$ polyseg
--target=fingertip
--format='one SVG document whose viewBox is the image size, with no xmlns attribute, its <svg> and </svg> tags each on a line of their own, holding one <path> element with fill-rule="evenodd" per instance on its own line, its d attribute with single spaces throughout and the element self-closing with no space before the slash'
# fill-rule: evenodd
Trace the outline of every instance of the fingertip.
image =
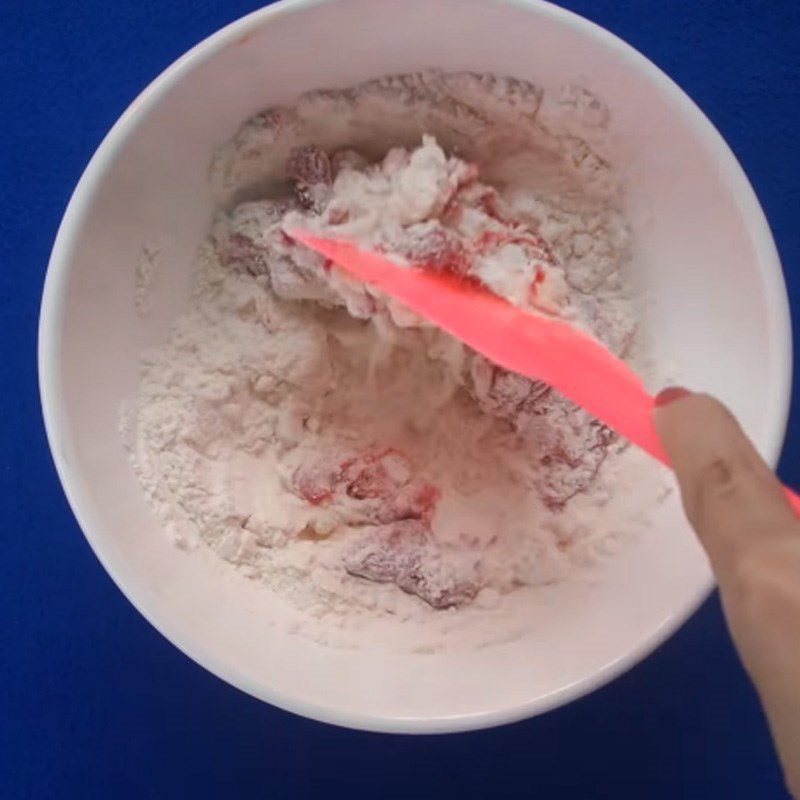
<svg viewBox="0 0 800 800">
<path fill-rule="evenodd" d="M 661 390 L 656 396 L 654 402 L 655 407 L 662 407 L 680 399 L 690 396 L 692 392 L 684 387 L 678 386 L 668 386 Z"/>
</svg>

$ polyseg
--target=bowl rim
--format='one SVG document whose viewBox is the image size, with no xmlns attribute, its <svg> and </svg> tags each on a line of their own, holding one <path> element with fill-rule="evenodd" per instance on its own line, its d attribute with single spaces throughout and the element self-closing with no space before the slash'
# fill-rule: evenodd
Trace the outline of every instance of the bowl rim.
<svg viewBox="0 0 800 800">
<path fill-rule="evenodd" d="M 47 439 L 56 470 L 71 509 L 92 550 L 119 589 L 154 628 L 191 659 L 216 676 L 252 696 L 284 710 L 327 723 L 356 729 L 392 733 L 444 733 L 481 729 L 514 722 L 557 708 L 604 686 L 647 657 L 664 642 L 696 611 L 715 587 L 711 576 L 651 633 L 595 673 L 549 694 L 508 707 L 466 714 L 410 717 L 353 712 L 337 706 L 335 701 L 323 704 L 275 691 L 248 678 L 181 633 L 154 608 L 136 596 L 112 565 L 101 535 L 87 524 L 71 467 L 58 446 L 67 423 L 60 402 L 61 367 L 58 352 L 65 311 L 64 300 L 73 257 L 82 232 L 82 223 L 105 173 L 138 123 L 185 74 L 232 42 L 276 18 L 338 0 L 281 0 L 232 22 L 198 43 L 163 71 L 129 105 L 98 146 L 72 194 L 59 227 L 47 268 L 40 310 L 37 353 L 39 388 Z M 544 0 L 487 0 L 539 14 L 597 41 L 644 75 L 682 111 L 694 134 L 716 153 L 750 226 L 770 314 L 769 322 L 780 370 L 767 401 L 775 406 L 765 434 L 763 452 L 772 466 L 776 465 L 784 440 L 790 404 L 792 376 L 792 337 L 789 304 L 781 262 L 766 218 L 752 187 L 734 153 L 704 113 L 675 82 L 635 48 L 597 24 Z"/>
</svg>

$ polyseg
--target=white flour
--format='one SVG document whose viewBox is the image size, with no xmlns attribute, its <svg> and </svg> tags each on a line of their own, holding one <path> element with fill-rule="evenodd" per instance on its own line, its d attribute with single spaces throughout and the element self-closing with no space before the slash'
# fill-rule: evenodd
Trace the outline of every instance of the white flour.
<svg viewBox="0 0 800 800">
<path fill-rule="evenodd" d="M 643 525 L 660 492 L 658 473 L 585 414 L 541 385 L 501 371 L 384 298 L 338 275 L 285 235 L 297 223 L 348 236 L 397 257 L 472 276 L 515 303 L 580 323 L 622 355 L 630 350 L 635 324 L 621 269 L 628 255 L 628 231 L 619 210 L 619 188 L 606 161 L 572 133 L 557 136 L 541 122 L 543 94 L 527 84 L 433 73 L 379 81 L 349 92 L 309 95 L 294 108 L 267 112 L 246 125 L 214 168 L 219 193 L 228 195 L 230 213 L 221 215 L 200 257 L 194 309 L 178 321 L 167 344 L 145 356 L 132 445 L 133 465 L 155 513 L 180 547 L 207 547 L 298 609 L 296 630 L 335 646 L 396 646 L 418 650 L 481 646 L 520 635 L 530 628 L 529 606 L 539 586 L 589 575 L 602 558 Z M 406 119 L 410 94 L 421 125 L 435 131 L 455 115 L 463 126 L 445 125 L 462 152 L 498 135 L 484 115 L 501 124 L 509 158 L 482 162 L 502 192 L 476 181 L 476 167 L 444 153 L 431 137 L 413 151 L 396 148 L 374 166 L 375 148 L 353 134 L 366 120 Z M 607 112 L 587 94 L 570 89 L 557 100 L 558 120 L 566 108 L 575 127 L 604 129 Z M 317 122 L 333 105 L 343 130 L 332 139 Z M 296 201 L 274 176 L 277 157 L 286 158 Z M 311 133 L 328 152 L 308 147 Z M 454 86 L 453 105 L 441 109 Z M 301 147 L 293 152 L 280 135 Z"/>
</svg>

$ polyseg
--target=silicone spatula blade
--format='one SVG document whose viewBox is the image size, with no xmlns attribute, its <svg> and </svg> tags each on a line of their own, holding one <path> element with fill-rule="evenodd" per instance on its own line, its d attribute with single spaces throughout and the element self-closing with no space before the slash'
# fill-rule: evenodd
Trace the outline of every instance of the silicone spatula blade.
<svg viewBox="0 0 800 800">
<path fill-rule="evenodd" d="M 634 371 L 590 336 L 557 319 L 527 312 L 480 287 L 430 270 L 400 267 L 379 254 L 364 251 L 345 241 L 319 237 L 303 231 L 291 231 L 294 238 L 329 259 L 348 274 L 381 290 L 427 320 L 451 334 L 498 365 L 529 378 L 543 380 L 617 432 L 663 462 L 667 463 L 652 421 L 653 400 Z"/>
<path fill-rule="evenodd" d="M 654 398 L 647 392 L 641 379 L 629 366 L 589 335 L 561 320 L 523 310 L 477 285 L 431 270 L 399 266 L 380 254 L 365 251 L 346 241 L 321 237 L 308 232 L 291 230 L 292 237 L 324 256 L 349 275 L 378 289 L 397 300 L 421 317 L 454 336 L 499 366 L 535 380 L 543 380 L 622 436 L 669 467 L 669 461 L 661 445 L 653 421 Z M 795 510 L 800 514 L 800 497 L 787 489 L 787 495 Z"/>
</svg>

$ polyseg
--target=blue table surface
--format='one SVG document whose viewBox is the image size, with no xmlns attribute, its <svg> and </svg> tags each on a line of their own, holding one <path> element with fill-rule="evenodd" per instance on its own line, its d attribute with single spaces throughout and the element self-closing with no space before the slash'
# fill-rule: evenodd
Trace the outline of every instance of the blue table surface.
<svg viewBox="0 0 800 800">
<path fill-rule="evenodd" d="M 0 9 L 2 116 L 0 276 L 0 494 L 3 506 L 0 580 L 0 798 L 277 798 L 395 796 L 482 798 L 521 795 L 545 798 L 785 798 L 772 746 L 756 700 L 729 641 L 716 596 L 650 658 L 611 685 L 558 711 L 501 729 L 439 737 L 400 737 L 352 732 L 301 719 L 248 697 L 198 667 L 158 634 L 116 589 L 89 549 L 63 497 L 46 445 L 37 395 L 35 345 L 40 292 L 53 237 L 70 194 L 90 156 L 110 126 L 144 86 L 190 46 L 258 5 L 247 0 L 141 0 L 109 1 L 5 0 Z M 793 308 L 800 302 L 800 169 L 797 36 L 800 31 L 800 5 L 793 0 L 565 0 L 564 5 L 617 33 L 662 67 L 696 100 L 727 139 L 749 175 L 772 226 L 781 253 Z M 781 468 L 783 479 L 800 486 L 800 415 L 795 401 Z"/>
</svg>

